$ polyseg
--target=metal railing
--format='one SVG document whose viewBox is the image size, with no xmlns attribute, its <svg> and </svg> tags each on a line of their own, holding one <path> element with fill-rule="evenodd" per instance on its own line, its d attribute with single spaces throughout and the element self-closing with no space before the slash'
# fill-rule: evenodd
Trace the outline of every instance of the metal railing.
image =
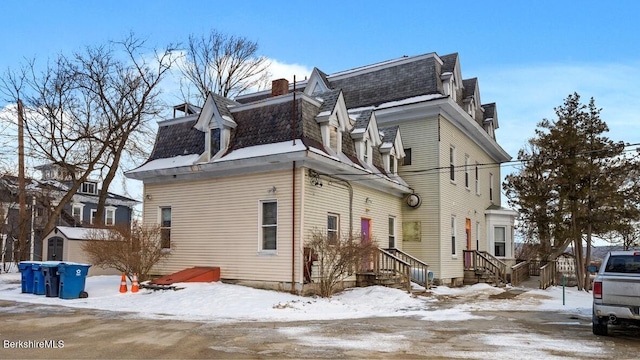
<svg viewBox="0 0 640 360">
<path fill-rule="evenodd" d="M 428 264 L 417 258 L 413 257 L 413 256 L 398 249 L 393 248 L 385 249 L 385 250 L 394 256 L 410 264 L 410 277 L 411 281 L 423 286 L 428 289 L 430 288 L 430 281 L 429 277 Z"/>
</svg>

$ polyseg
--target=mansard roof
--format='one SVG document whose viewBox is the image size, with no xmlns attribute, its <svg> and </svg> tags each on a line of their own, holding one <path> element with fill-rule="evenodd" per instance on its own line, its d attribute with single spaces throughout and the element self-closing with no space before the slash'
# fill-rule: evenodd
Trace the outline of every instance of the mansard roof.
<svg viewBox="0 0 640 360">
<path fill-rule="evenodd" d="M 464 91 L 463 94 L 463 98 L 474 96 L 477 85 L 477 78 L 472 78 L 470 79 L 464 79 L 463 82 Z"/>
<path fill-rule="evenodd" d="M 205 133 L 196 129 L 195 126 L 197 119 L 194 117 L 189 117 L 181 121 L 167 121 L 159 123 L 158 131 L 156 136 L 155 145 L 148 161 L 184 155 L 201 154 L 204 152 L 205 144 L 204 145 Z"/>
<path fill-rule="evenodd" d="M 403 58 L 398 61 L 376 67 L 367 67 L 331 75 L 327 78 L 332 88 L 342 88 L 347 108 L 355 108 L 379 105 L 383 103 L 423 95 L 441 92 L 442 84 L 439 78 L 441 63 L 435 54 L 428 54 L 414 58 Z"/>
<path fill-rule="evenodd" d="M 496 107 L 496 103 L 494 102 L 495 103 L 483 104 L 482 107 L 484 111 L 484 119 L 493 119 L 494 127 L 494 128 L 498 128 L 498 121 Z"/>
</svg>

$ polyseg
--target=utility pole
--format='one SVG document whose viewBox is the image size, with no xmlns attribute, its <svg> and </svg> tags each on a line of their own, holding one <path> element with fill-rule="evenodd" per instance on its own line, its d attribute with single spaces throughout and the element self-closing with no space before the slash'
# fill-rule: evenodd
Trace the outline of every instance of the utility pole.
<svg viewBox="0 0 640 360">
<path fill-rule="evenodd" d="M 26 255 L 27 220 L 26 211 L 26 192 L 24 166 L 25 157 L 24 150 L 24 131 L 23 106 L 22 102 L 19 98 L 17 103 L 18 113 L 18 159 L 19 163 L 18 174 L 19 216 L 19 226 L 18 249 L 18 259 L 14 259 L 14 262 L 25 260 L 27 260 Z"/>
</svg>

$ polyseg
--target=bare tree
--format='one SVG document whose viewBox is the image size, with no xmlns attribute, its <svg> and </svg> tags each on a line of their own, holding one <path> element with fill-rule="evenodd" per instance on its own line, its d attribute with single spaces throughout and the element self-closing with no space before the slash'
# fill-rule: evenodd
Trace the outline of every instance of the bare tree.
<svg viewBox="0 0 640 360">
<path fill-rule="evenodd" d="M 161 230 L 159 226 L 146 227 L 140 224 L 135 224 L 130 228 L 124 225 L 102 229 L 98 228 L 90 230 L 86 241 L 81 246 L 91 264 L 105 268 L 113 268 L 126 274 L 130 278 L 134 273 L 138 275 L 140 281 L 148 280 L 151 269 L 160 261 L 168 257 L 170 253 L 162 249 L 160 241 Z"/>
<path fill-rule="evenodd" d="M 91 110 L 104 126 L 102 131 L 101 138 L 107 148 L 106 155 L 100 169 L 102 176 L 102 190 L 100 194 L 96 217 L 98 223 L 102 223 L 104 208 L 108 194 L 107 190 L 119 171 L 122 158 L 126 157 L 130 160 L 140 159 L 146 156 L 153 140 L 152 131 L 149 125 L 150 120 L 159 117 L 163 108 L 160 99 L 160 84 L 175 60 L 169 48 L 161 52 L 153 50 L 154 56 L 151 61 L 147 60 L 142 52 L 145 43 L 131 35 L 123 41 L 113 43 L 123 50 L 127 62 L 114 58 L 115 52 L 111 47 L 88 48 L 84 54 L 75 54 L 75 61 L 78 65 L 75 75 L 80 88 L 93 96 L 95 108 Z"/>
<path fill-rule="evenodd" d="M 340 289 L 343 282 L 358 269 L 359 269 L 363 262 L 372 259 L 378 245 L 373 242 L 362 242 L 359 236 L 344 236 L 341 238 L 329 237 L 326 232 L 318 231 L 311 232 L 310 240 L 304 244 L 308 248 L 306 257 L 314 263 L 315 273 L 309 273 L 310 277 L 312 281 L 317 281 L 318 285 L 319 295 L 323 297 L 329 297 Z"/>
<path fill-rule="evenodd" d="M 59 193 L 43 232 L 48 233 L 55 227 L 56 221 L 79 187 L 93 174 L 98 173 L 104 178 L 96 220 L 101 221 L 109 185 L 116 175 L 123 156 L 142 156 L 145 152 L 145 145 L 153 141 L 148 123 L 160 113 L 161 106 L 159 84 L 175 60 L 170 47 L 162 51 L 151 50 L 149 56 L 143 42 L 131 35 L 120 42 L 111 42 L 106 45 L 89 47 L 71 56 L 60 55 L 41 70 L 37 67 L 34 60 L 29 62 L 18 72 L 9 72 L 0 82 L 0 92 L 6 96 L 13 96 L 13 100 L 22 99 L 25 104 L 24 124 L 31 146 L 31 156 L 42 161 L 56 164 L 64 169 L 71 183 L 66 192 Z"/>
<path fill-rule="evenodd" d="M 257 55 L 258 43 L 243 37 L 232 36 L 213 30 L 208 35 L 198 36 L 190 35 L 185 53 L 184 63 L 178 67 L 186 82 L 182 84 L 183 96 L 187 101 L 197 97 L 197 104 L 202 104 L 206 98 L 208 93 L 212 92 L 227 97 L 233 97 L 253 88 L 259 89 L 267 84 L 270 76 L 268 70 L 269 62 L 266 57 Z M 189 94 L 193 88 L 197 94 Z"/>
</svg>

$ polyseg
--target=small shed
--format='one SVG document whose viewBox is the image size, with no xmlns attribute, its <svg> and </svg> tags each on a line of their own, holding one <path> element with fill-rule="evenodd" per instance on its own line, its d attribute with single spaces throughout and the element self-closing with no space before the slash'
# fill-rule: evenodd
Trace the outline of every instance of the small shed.
<svg viewBox="0 0 640 360">
<path fill-rule="evenodd" d="M 82 249 L 81 245 L 87 241 L 88 236 L 92 230 L 97 230 L 94 228 L 70 227 L 62 226 L 58 226 L 43 238 L 42 249 L 42 259 L 48 261 L 66 261 L 70 262 L 91 264 L 90 268 L 87 276 L 104 275 L 120 275 L 121 272 L 112 268 L 101 268 L 90 263 L 88 257 Z"/>
</svg>

